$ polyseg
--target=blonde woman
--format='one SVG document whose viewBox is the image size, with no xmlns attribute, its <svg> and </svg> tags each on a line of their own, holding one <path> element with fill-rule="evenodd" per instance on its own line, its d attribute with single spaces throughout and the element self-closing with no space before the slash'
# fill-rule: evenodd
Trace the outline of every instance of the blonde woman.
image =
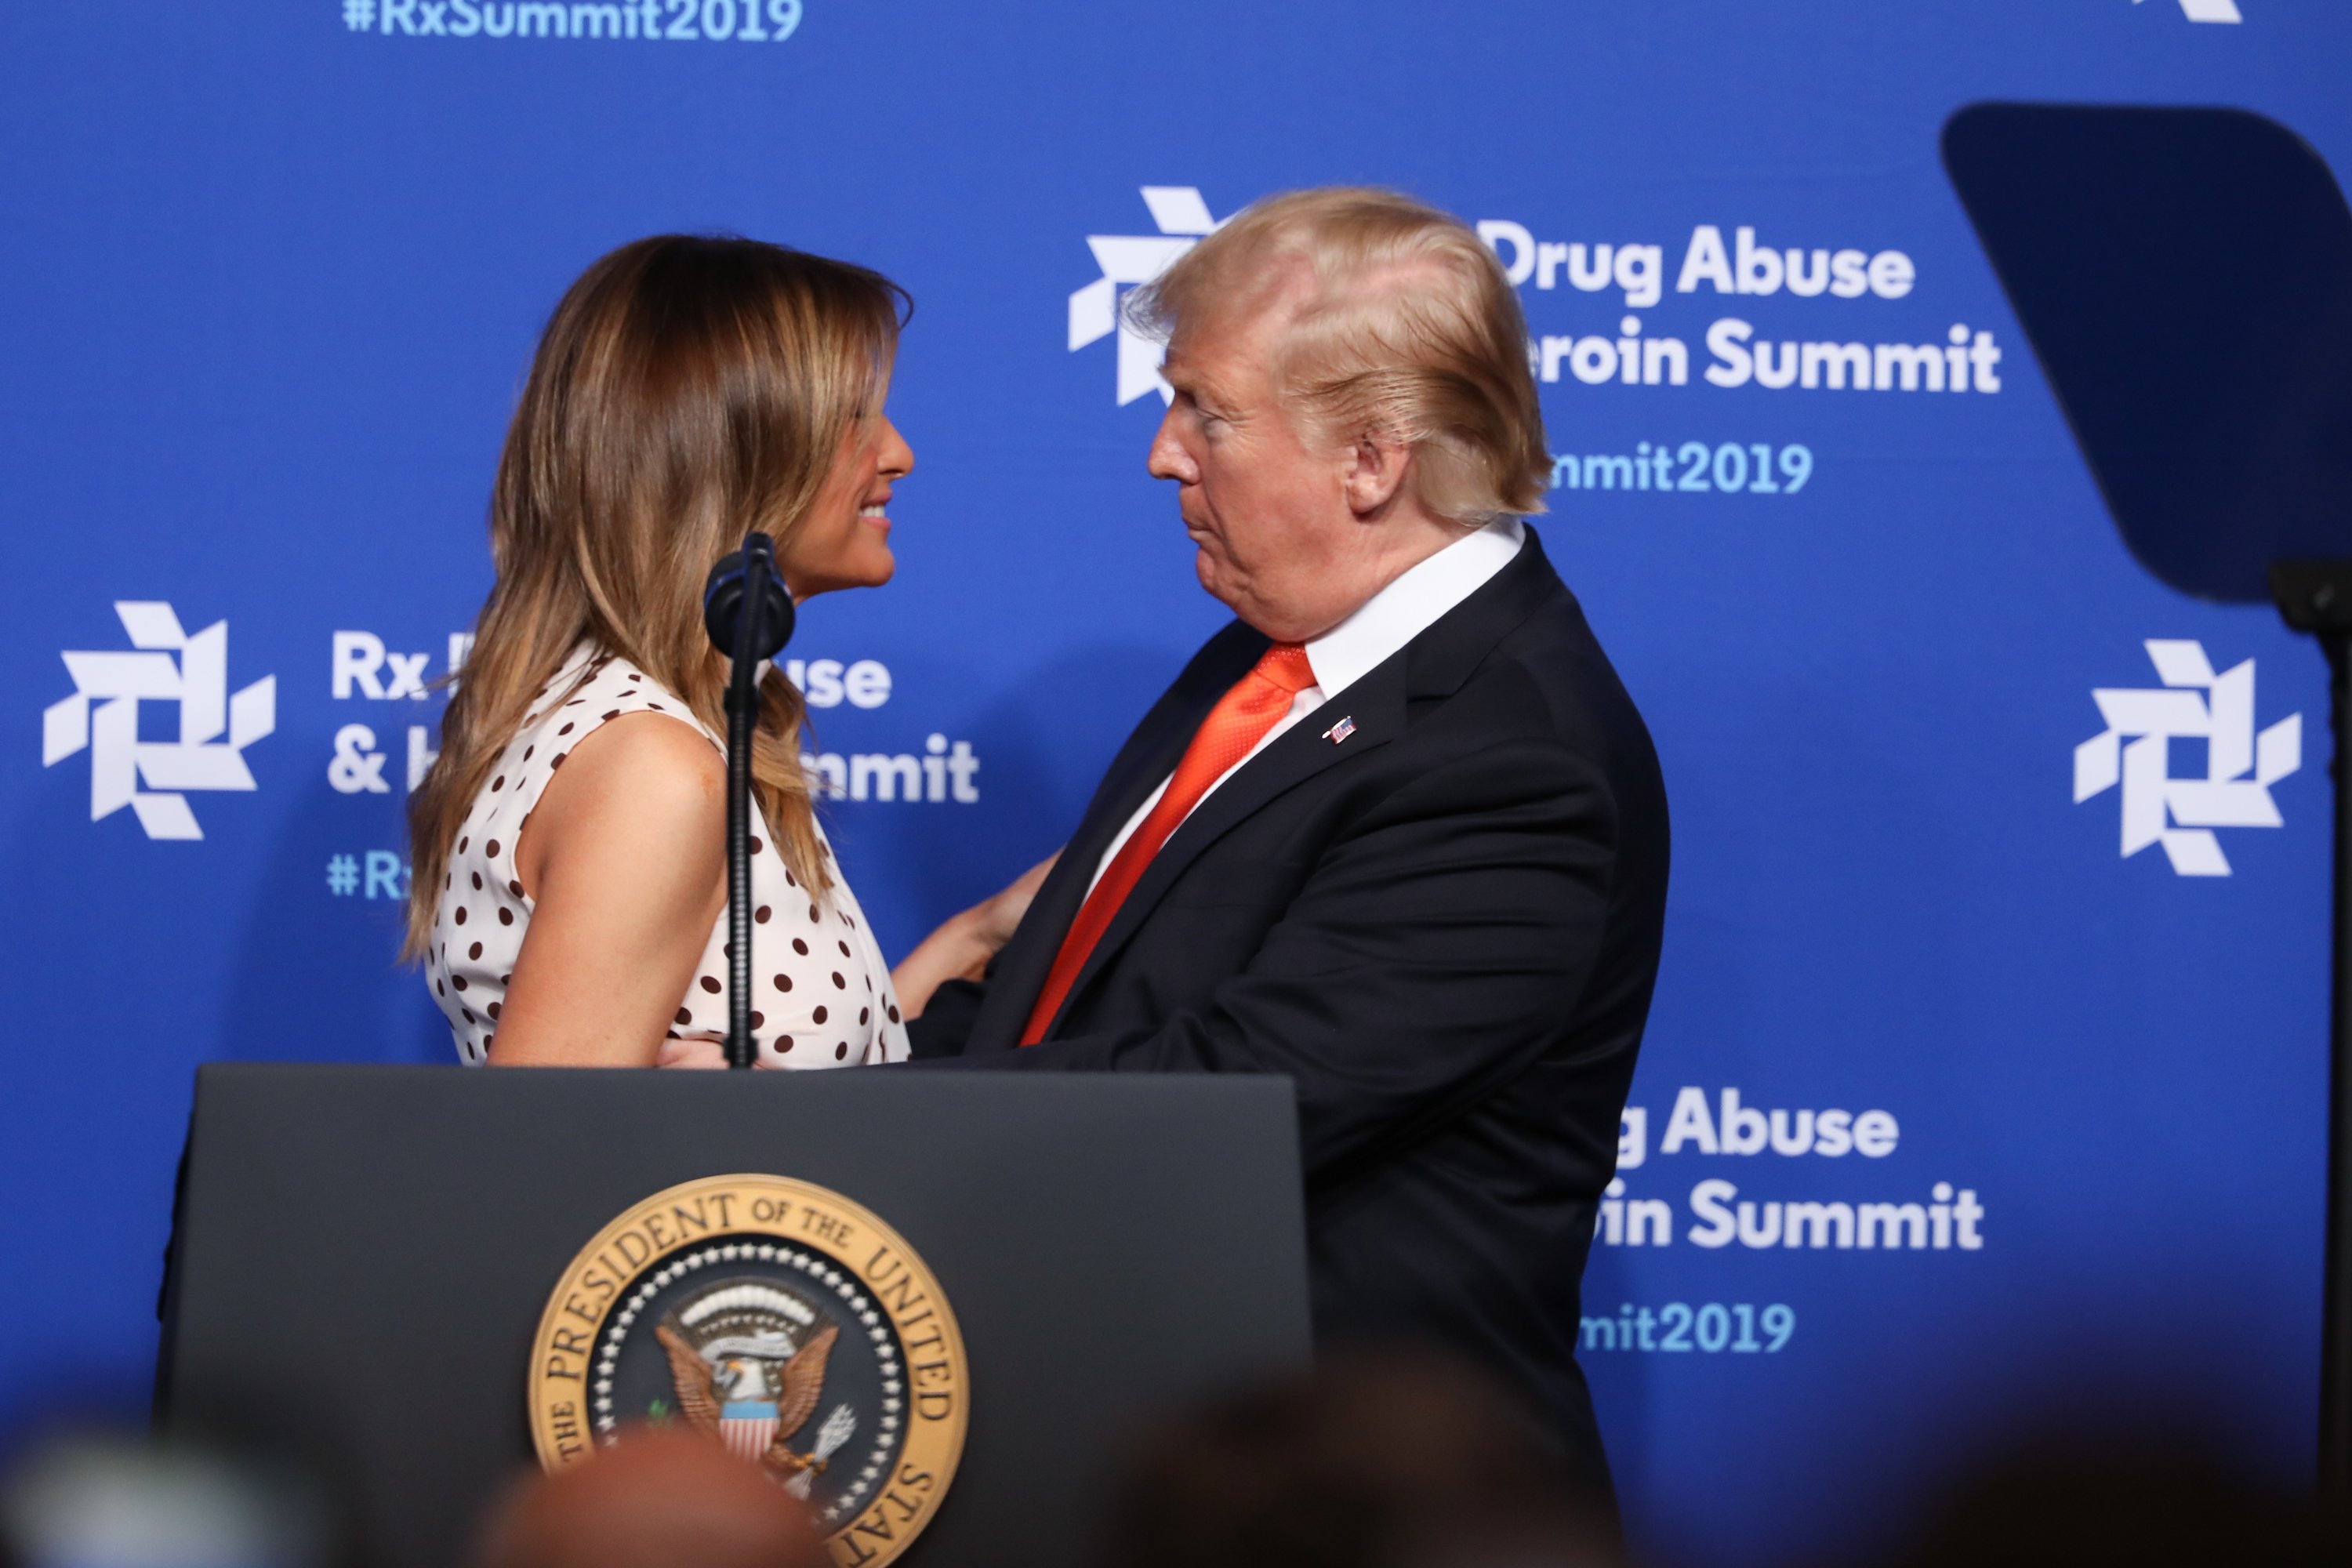
<svg viewBox="0 0 2352 1568">
<path fill-rule="evenodd" d="M 793 597 L 887 582 L 894 569 L 887 507 L 914 457 L 882 410 L 906 296 L 867 269 L 746 239 L 668 236 L 636 241 L 599 260 L 566 293 L 544 332 L 499 464 L 489 520 L 496 578 L 443 726 L 443 752 L 410 808 L 415 868 L 406 940 L 469 1065 L 717 1065 L 729 1008 L 725 921 L 723 696 L 730 667 L 703 632 L 700 596 L 707 571 L 752 528 L 769 532 Z M 880 951 L 818 825 L 800 758 L 801 695 L 768 668 L 754 748 L 754 1029 L 760 1067 L 825 1068 L 905 1058 L 905 1014 Z M 967 910 L 910 959 L 910 981 L 926 997 L 938 977 L 983 961 L 1017 919 L 1021 899 Z"/>
</svg>

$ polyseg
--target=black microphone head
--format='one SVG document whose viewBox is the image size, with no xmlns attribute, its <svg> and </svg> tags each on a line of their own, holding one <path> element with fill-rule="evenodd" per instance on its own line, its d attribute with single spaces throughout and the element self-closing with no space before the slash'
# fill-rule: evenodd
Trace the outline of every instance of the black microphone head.
<svg viewBox="0 0 2352 1568">
<path fill-rule="evenodd" d="M 704 598 L 704 626 L 716 648 L 732 658 L 737 653 L 737 637 L 747 577 L 756 581 L 761 607 L 751 657 L 756 659 L 772 658 L 787 645 L 793 632 L 796 616 L 793 603 L 774 565 L 772 541 L 762 532 L 748 534 L 744 547 L 720 559 L 708 576 Z"/>
</svg>

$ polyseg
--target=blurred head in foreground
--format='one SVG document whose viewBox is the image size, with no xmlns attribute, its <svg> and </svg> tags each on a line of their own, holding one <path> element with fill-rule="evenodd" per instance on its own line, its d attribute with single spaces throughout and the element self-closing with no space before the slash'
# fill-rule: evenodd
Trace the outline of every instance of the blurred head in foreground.
<svg viewBox="0 0 2352 1568">
<path fill-rule="evenodd" d="M 1433 1352 L 1410 1348 L 1363 1348 L 1326 1356 L 1317 1373 L 1224 1398 L 1164 1426 L 1136 1457 L 1115 1490 L 1100 1565 L 1112 1568 L 1602 1568 L 1620 1563 L 1613 1521 L 1564 1479 L 1554 1447 L 1522 1405 L 1488 1379 Z"/>
<path fill-rule="evenodd" d="M 315 1568 L 336 1560 L 324 1508 L 301 1478 L 283 1468 L 200 1447 L 118 1436 L 68 1436 L 41 1444 L 0 1481 L 0 1563 L 15 1568 Z"/>
<path fill-rule="evenodd" d="M 1892 1560 L 1898 1568 L 2315 1568 L 2352 1562 L 2352 1542 L 2323 1522 L 2306 1497 L 2258 1487 L 2192 1440 L 2103 1435 L 2033 1438 L 1966 1477 L 1927 1512 L 1907 1547 Z M 2151 1432 L 2179 1432 L 2181 1425 L 2150 1425 Z"/>
<path fill-rule="evenodd" d="M 802 1505 L 758 1469 L 698 1436 L 652 1431 L 633 1433 L 587 1463 L 522 1481 L 490 1518 L 477 1562 L 479 1568 L 823 1568 L 829 1559 Z"/>
</svg>

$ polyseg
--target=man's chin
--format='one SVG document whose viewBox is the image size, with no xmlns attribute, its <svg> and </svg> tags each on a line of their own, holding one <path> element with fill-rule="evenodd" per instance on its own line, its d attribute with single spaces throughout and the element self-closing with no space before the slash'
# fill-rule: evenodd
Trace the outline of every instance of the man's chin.
<svg viewBox="0 0 2352 1568">
<path fill-rule="evenodd" d="M 1195 567 L 1197 579 L 1205 592 L 1230 608 L 1234 607 L 1234 600 L 1227 586 L 1230 580 L 1206 549 L 1202 547 L 1196 553 Z"/>
<path fill-rule="evenodd" d="M 1259 606 L 1236 586 L 1231 577 L 1220 578 L 1204 560 L 1199 564 L 1198 574 L 1202 588 L 1238 619 L 1270 637 L 1276 636 L 1263 623 Z"/>
</svg>

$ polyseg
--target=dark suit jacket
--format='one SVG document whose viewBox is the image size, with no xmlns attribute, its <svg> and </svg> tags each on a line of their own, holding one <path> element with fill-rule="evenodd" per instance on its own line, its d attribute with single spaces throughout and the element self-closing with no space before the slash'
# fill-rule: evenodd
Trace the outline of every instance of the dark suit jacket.
<svg viewBox="0 0 2352 1568">
<path fill-rule="evenodd" d="M 1019 1070 L 1286 1072 L 1297 1085 L 1318 1335 L 1406 1334 L 1444 1341 L 1496 1368 L 1552 1411 L 1584 1476 L 1605 1486 L 1606 1470 L 1575 1351 L 1582 1272 L 1654 983 L 1668 868 L 1667 804 L 1649 733 L 1533 531 L 1516 560 L 1401 651 L 1283 735 L 1223 783 L 1164 844 L 1093 952 L 1042 1044 L 1015 1048 L 1028 1014 L 1106 846 L 1180 758 L 1202 719 L 1268 644 L 1238 621 L 1213 637 L 1134 731 L 984 986 L 952 984 L 914 1026 L 915 1054 Z M 1342 742 L 1323 738 L 1344 715 L 1356 728 Z"/>
</svg>

